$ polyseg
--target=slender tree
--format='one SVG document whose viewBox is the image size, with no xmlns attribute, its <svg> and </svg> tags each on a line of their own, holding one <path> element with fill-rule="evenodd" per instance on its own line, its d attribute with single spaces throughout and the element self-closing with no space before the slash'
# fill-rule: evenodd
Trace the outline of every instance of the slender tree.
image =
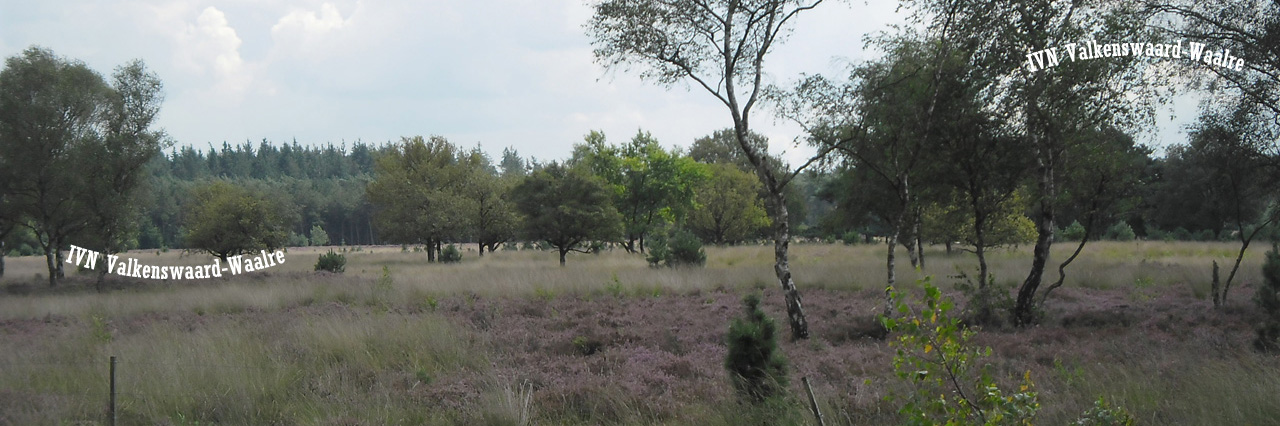
<svg viewBox="0 0 1280 426">
<path fill-rule="evenodd" d="M 676 0 L 659 2 L 640 0 L 606 0 L 594 5 L 594 15 L 587 25 L 588 35 L 594 40 L 596 60 L 614 68 L 640 67 L 641 77 L 669 87 L 679 82 L 691 82 L 710 94 L 729 110 L 739 147 L 752 165 L 777 207 L 774 213 L 775 272 L 785 295 L 792 339 L 807 338 L 809 333 L 802 302 L 791 273 L 788 255 L 790 230 L 784 192 L 788 182 L 808 163 L 789 173 L 776 173 L 765 152 L 749 142 L 750 116 L 762 96 L 765 58 L 775 45 L 781 42 L 795 16 L 818 6 L 824 0 Z"/>
</svg>

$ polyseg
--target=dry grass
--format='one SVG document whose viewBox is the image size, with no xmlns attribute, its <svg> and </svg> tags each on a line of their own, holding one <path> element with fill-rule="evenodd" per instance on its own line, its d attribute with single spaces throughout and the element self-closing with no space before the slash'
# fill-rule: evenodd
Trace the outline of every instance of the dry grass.
<svg viewBox="0 0 1280 426">
<path fill-rule="evenodd" d="M 771 272 L 771 246 L 709 248 L 706 269 L 652 269 L 639 257 L 619 252 L 572 256 L 562 269 L 551 252 L 503 251 L 480 258 L 470 251 L 459 265 L 425 265 L 424 255 L 386 246 L 347 253 L 346 275 L 311 273 L 319 249 L 291 249 L 284 264 L 260 273 L 225 279 L 168 282 L 116 280 L 105 295 L 90 291 L 90 277 L 76 277 L 58 289 L 46 289 L 33 276 L 43 268 L 43 258 L 8 259 L 9 273 L 0 286 L 27 285 L 28 295 L 0 294 L 0 425 L 96 422 L 103 419 L 108 356 L 120 356 L 122 424 L 647 424 L 658 423 L 735 424 L 759 422 L 762 415 L 737 405 L 720 366 L 725 330 L 744 292 L 765 288 L 768 314 L 780 320 L 786 317 Z M 1280 361 L 1248 350 L 1255 313 L 1248 299 L 1260 277 L 1261 249 L 1248 253 L 1227 310 L 1213 311 L 1206 300 L 1211 260 L 1218 259 L 1225 272 L 1235 253 L 1231 243 L 1141 243 L 1092 243 L 1068 272 L 1068 285 L 1051 302 L 1044 325 L 1030 330 L 987 331 L 979 339 L 996 350 L 992 365 L 1000 372 L 1032 371 L 1045 406 L 1040 420 L 1048 425 L 1068 422 L 1103 394 L 1153 424 L 1263 424 L 1280 416 L 1273 397 L 1280 389 Z M 881 342 L 859 338 L 870 313 L 877 309 L 884 275 L 884 246 L 793 245 L 793 269 L 804 294 L 815 339 L 783 345 L 797 375 L 810 375 L 830 423 L 861 424 L 897 421 L 882 397 L 900 386 L 892 376 L 892 350 Z M 929 273 L 944 285 L 955 271 L 975 268 L 971 254 L 946 255 L 936 246 L 927 253 L 927 268 L 912 272 L 901 254 L 899 278 L 904 283 Z M 1029 247 L 993 252 L 992 269 L 1001 285 L 1011 286 L 1026 273 Z M 129 254 L 148 264 L 206 263 L 206 258 L 153 252 Z M 775 422 L 807 422 L 800 403 Z M 384 265 L 391 281 L 379 283 Z"/>
</svg>

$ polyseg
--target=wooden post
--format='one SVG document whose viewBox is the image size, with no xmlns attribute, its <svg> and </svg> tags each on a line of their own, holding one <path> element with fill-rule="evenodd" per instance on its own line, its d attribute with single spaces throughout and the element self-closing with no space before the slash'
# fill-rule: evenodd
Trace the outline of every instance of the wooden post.
<svg viewBox="0 0 1280 426">
<path fill-rule="evenodd" d="M 116 380 L 117 358 L 116 356 L 110 356 L 110 391 L 109 414 L 109 423 L 111 426 L 115 426 L 117 421 L 116 406 L 117 393 L 116 390 Z"/>
<path fill-rule="evenodd" d="M 807 376 L 802 377 L 802 381 L 806 389 L 811 406 L 811 409 L 814 414 L 819 426 L 825 426 L 825 422 L 821 413 L 814 394 Z"/>
</svg>

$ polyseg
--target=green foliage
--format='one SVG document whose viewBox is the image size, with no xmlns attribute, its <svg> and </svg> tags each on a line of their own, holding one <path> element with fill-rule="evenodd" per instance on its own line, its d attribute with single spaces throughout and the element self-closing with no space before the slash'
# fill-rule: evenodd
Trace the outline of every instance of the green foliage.
<svg viewBox="0 0 1280 426">
<path fill-rule="evenodd" d="M 163 83 L 138 60 L 118 67 L 108 80 L 81 61 L 61 57 L 46 48 L 30 47 L 20 54 L 7 58 L 0 76 L 0 239 L 19 223 L 25 223 L 36 231 L 48 256 L 72 242 L 113 254 L 137 246 L 140 187 L 147 176 L 145 165 L 172 141 L 152 126 L 163 101 Z M 49 285 L 57 283 L 56 267 L 50 267 Z"/>
<path fill-rule="evenodd" d="M 896 375 L 911 385 L 912 392 L 906 395 L 894 395 L 889 398 L 902 401 L 900 412 L 907 424 L 926 425 L 946 424 L 951 425 L 981 424 L 986 425 L 1030 424 L 1039 408 L 1029 370 L 1024 376 L 1018 391 L 1011 393 L 1000 388 L 986 371 L 988 366 L 982 362 L 991 355 L 991 348 L 976 348 L 970 341 L 976 332 L 962 326 L 960 320 L 952 314 L 955 306 L 951 299 L 943 297 L 940 290 L 932 285 L 928 276 L 919 282 L 925 293 L 922 306 L 912 306 L 897 289 L 889 288 L 897 316 L 881 318 L 882 324 L 891 332 L 900 334 L 892 344 L 896 349 L 894 364 Z"/>
<path fill-rule="evenodd" d="M 683 229 L 675 229 L 670 234 L 664 233 L 656 233 L 646 246 L 648 252 L 646 259 L 651 266 L 663 265 L 669 267 L 692 266 L 704 267 L 706 260 L 706 254 L 701 241 L 692 233 Z"/>
<path fill-rule="evenodd" d="M 561 265 L 565 263 L 565 256 L 569 251 L 582 250 L 588 242 L 601 240 L 614 241 L 621 235 L 621 217 L 611 202 L 611 193 L 605 183 L 582 170 L 569 168 L 553 163 L 526 177 L 513 191 L 512 197 L 516 207 L 524 216 L 524 232 L 528 237 L 544 241 L 559 250 Z"/>
<path fill-rule="evenodd" d="M 841 236 L 841 241 L 846 245 L 856 245 L 861 243 L 863 239 L 862 235 L 855 231 L 848 231 Z"/>
<path fill-rule="evenodd" d="M 679 266 L 704 266 L 706 261 L 706 254 L 701 241 L 692 233 L 682 229 L 677 229 L 673 234 L 669 244 L 670 248 L 670 255 L 666 261 L 666 265 L 674 267 Z"/>
<path fill-rule="evenodd" d="M 586 169 L 606 183 L 612 192 L 613 205 L 621 213 L 624 240 L 629 250 L 634 250 L 634 243 L 655 231 L 663 223 L 681 222 L 694 208 L 694 184 L 704 179 L 705 172 L 702 167 L 691 159 L 663 149 L 650 133 L 639 130 L 629 143 L 619 146 L 606 143 L 604 133 L 593 131 L 584 138 L 586 143 L 575 145 L 570 165 Z"/>
<path fill-rule="evenodd" d="M 653 267 L 660 266 L 671 256 L 671 252 L 668 239 L 666 233 L 658 233 L 651 237 L 646 246 L 647 251 L 646 258 L 649 265 Z"/>
<path fill-rule="evenodd" d="M 695 185 L 694 194 L 698 208 L 692 211 L 686 223 L 687 227 L 705 241 L 714 244 L 733 244 L 757 235 L 771 223 L 760 195 L 762 185 L 756 176 L 732 164 L 719 163 L 707 165 L 709 177 Z"/>
<path fill-rule="evenodd" d="M 1107 229 L 1103 237 L 1104 239 L 1116 241 L 1133 241 L 1137 236 L 1127 222 L 1119 221 Z M 1190 240 L 1190 235 L 1189 233 L 1184 237 L 1178 236 L 1175 230 L 1175 238 L 1182 240 Z M 1182 232 L 1186 233 L 1186 229 L 1182 229 Z"/>
<path fill-rule="evenodd" d="M 426 139 L 420 136 L 402 138 L 401 142 L 376 160 L 376 179 L 368 184 L 367 197 L 378 208 L 374 216 L 374 223 L 384 240 L 395 243 L 430 243 L 441 241 L 463 229 L 465 224 L 468 199 L 460 190 L 465 187 L 470 172 L 463 162 L 468 157 L 446 139 L 436 136 Z"/>
<path fill-rule="evenodd" d="M 304 247 L 309 245 L 309 241 L 305 235 L 299 234 L 295 232 L 290 232 L 288 239 L 288 246 L 293 247 Z"/>
<path fill-rule="evenodd" d="M 1063 241 L 1079 241 L 1085 238 L 1087 231 L 1084 226 L 1079 223 L 1079 221 L 1074 221 L 1064 229 L 1061 235 Z"/>
<path fill-rule="evenodd" d="M 1083 414 L 1081 418 L 1072 423 L 1072 426 L 1130 426 L 1134 425 L 1136 421 L 1133 416 L 1126 411 L 1123 407 L 1112 407 L 1103 397 L 1099 397 L 1094 406 Z"/>
<path fill-rule="evenodd" d="M 1260 350 L 1267 351 L 1275 351 L 1280 350 L 1280 253 L 1274 246 L 1266 255 L 1263 267 L 1263 285 L 1259 286 L 1254 300 L 1266 316 L 1263 322 L 1256 328 L 1257 336 L 1253 345 Z"/>
<path fill-rule="evenodd" d="M 273 250 L 286 245 L 290 218 L 284 214 L 284 210 L 271 199 L 263 195 L 252 193 L 245 189 L 221 180 L 195 189 L 193 196 L 194 204 L 185 221 L 187 231 L 184 240 L 188 247 L 200 249 L 225 260 L 229 256 L 256 251 L 260 249 Z"/>
<path fill-rule="evenodd" d="M 328 234 L 319 224 L 312 226 L 310 232 L 310 245 L 315 246 L 324 246 L 329 244 L 330 240 Z"/>
<path fill-rule="evenodd" d="M 343 254 L 337 253 L 330 249 L 327 253 L 320 255 L 317 262 L 314 267 L 314 271 L 326 271 L 334 273 L 343 273 L 345 269 L 346 258 Z"/>
<path fill-rule="evenodd" d="M 788 379 L 787 362 L 778 345 L 776 323 L 760 309 L 760 294 L 751 293 L 743 298 L 744 316 L 733 320 L 730 326 L 727 337 L 728 352 L 725 359 L 725 367 L 739 395 L 755 403 L 760 403 L 775 397 L 785 395 Z"/>
<path fill-rule="evenodd" d="M 456 263 L 461 262 L 462 258 L 461 252 L 455 244 L 449 244 L 441 249 L 439 261 L 443 263 Z"/>
</svg>

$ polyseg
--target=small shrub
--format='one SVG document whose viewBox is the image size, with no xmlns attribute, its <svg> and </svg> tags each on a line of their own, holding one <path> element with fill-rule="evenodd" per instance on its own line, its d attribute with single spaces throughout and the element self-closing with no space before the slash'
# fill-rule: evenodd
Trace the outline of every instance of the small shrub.
<svg viewBox="0 0 1280 426">
<path fill-rule="evenodd" d="M 843 234 L 841 238 L 842 242 L 846 245 L 855 245 L 860 243 L 863 238 L 862 235 L 854 231 L 850 231 Z"/>
<path fill-rule="evenodd" d="M 462 255 L 457 246 L 453 244 L 449 244 L 442 249 L 439 256 L 439 261 L 442 263 L 456 263 L 462 261 Z"/>
<path fill-rule="evenodd" d="M 320 255 L 314 269 L 316 271 L 326 271 L 334 273 L 344 273 L 346 260 L 344 255 L 335 252 L 331 249 L 325 254 Z"/>
<path fill-rule="evenodd" d="M 1132 241 L 1137 237 L 1129 224 L 1123 221 L 1120 221 L 1108 228 L 1103 237 L 1108 240 L 1119 241 Z"/>
<path fill-rule="evenodd" d="M 953 316 L 954 302 L 942 296 L 927 276 L 919 282 L 925 293 L 922 306 L 914 306 L 906 301 L 901 293 L 891 287 L 889 291 L 898 315 L 894 318 L 881 317 L 884 328 L 900 335 L 892 345 L 897 349 L 894 358 L 895 375 L 911 385 L 913 391 L 905 396 L 895 395 L 891 399 L 905 400 L 899 411 L 908 424 L 1030 424 L 1039 408 L 1029 371 L 1023 375 L 1023 382 L 1017 392 L 1008 393 L 998 387 L 986 370 L 984 359 L 991 356 L 991 348 L 978 348 L 969 343 L 976 332 L 962 326 L 959 318 Z"/>
<path fill-rule="evenodd" d="M 728 350 L 725 360 L 725 365 L 734 386 L 740 395 L 757 404 L 777 396 L 782 396 L 788 383 L 787 370 L 787 362 L 778 345 L 776 323 L 760 309 L 760 294 L 753 293 L 744 297 L 744 317 L 733 319 L 727 336 Z"/>
<path fill-rule="evenodd" d="M 1262 324 L 1257 327 L 1257 335 L 1254 344 L 1257 349 L 1272 352 L 1280 350 L 1280 254 L 1275 247 L 1267 252 L 1263 267 L 1264 283 L 1258 288 L 1255 300 L 1266 316 Z"/>
<path fill-rule="evenodd" d="M 666 266 L 704 266 L 706 261 L 706 255 L 701 241 L 692 233 L 682 229 L 676 231 L 670 240 L 669 245 L 670 252 L 666 262 Z"/>
<path fill-rule="evenodd" d="M 578 336 L 571 341 L 575 349 L 580 355 L 587 356 L 593 355 L 603 349 L 604 343 L 598 339 L 592 337 Z"/>
<path fill-rule="evenodd" d="M 706 255 L 701 241 L 694 235 L 686 230 L 681 229 L 674 231 L 671 235 L 661 232 L 653 235 L 646 248 L 648 252 L 646 259 L 651 266 L 657 266 L 661 265 L 670 267 L 685 266 L 704 266 L 706 261 Z"/>
<path fill-rule="evenodd" d="M 1190 231 L 1182 227 L 1178 227 L 1173 230 L 1170 234 L 1173 239 L 1179 241 L 1190 241 L 1193 237 Z"/>
<path fill-rule="evenodd" d="M 1081 418 L 1072 423 L 1072 426 L 1131 426 L 1135 423 L 1135 419 L 1126 410 L 1121 407 L 1113 407 L 1106 402 L 1104 398 L 1100 397 L 1095 403 L 1094 407 L 1084 413 Z"/>
<path fill-rule="evenodd" d="M 1206 229 L 1198 232 L 1193 235 L 1193 239 L 1196 241 L 1215 241 L 1215 235 L 1212 230 Z"/>
<path fill-rule="evenodd" d="M 662 265 L 670 255 L 670 250 L 666 234 L 660 232 L 654 234 L 646 244 L 646 248 L 647 252 L 646 259 L 648 263 L 651 267 L 656 267 Z"/>
<path fill-rule="evenodd" d="M 1063 241 L 1080 241 L 1085 238 L 1087 230 L 1084 226 L 1077 221 L 1074 221 L 1064 229 L 1061 234 Z"/>
</svg>

